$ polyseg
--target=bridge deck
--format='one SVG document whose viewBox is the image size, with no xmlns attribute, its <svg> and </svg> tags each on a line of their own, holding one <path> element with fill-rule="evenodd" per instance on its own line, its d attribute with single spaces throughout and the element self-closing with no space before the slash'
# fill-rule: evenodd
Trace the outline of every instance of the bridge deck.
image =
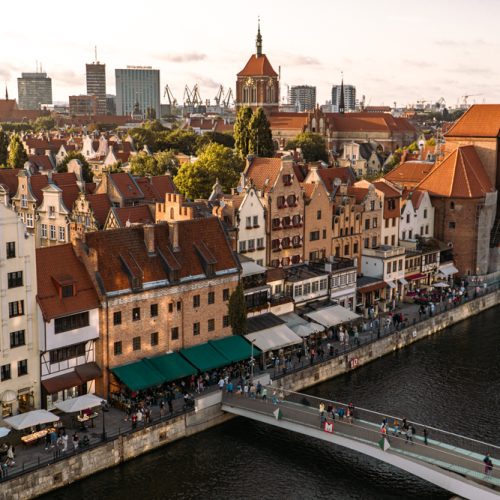
<svg viewBox="0 0 500 500">
<path fill-rule="evenodd" d="M 427 446 L 422 435 L 414 435 L 414 443 L 408 442 L 404 435 L 394 436 L 391 427 L 386 437 L 391 447 L 384 453 L 396 454 L 414 461 L 432 465 L 459 474 L 478 483 L 492 488 L 500 487 L 500 472 L 495 467 L 490 477 L 484 474 L 483 455 L 435 440 L 429 438 Z M 265 401 L 232 394 L 225 394 L 223 398 L 223 409 L 230 412 L 235 409 L 247 410 L 248 416 L 252 418 L 250 413 L 274 418 L 273 412 L 279 407 L 281 413 L 281 420 L 317 430 L 322 429 L 320 415 L 318 407 L 309 406 L 285 399 L 281 401 L 276 405 L 269 400 Z M 382 437 L 378 424 L 357 418 L 351 424 L 345 419 L 335 418 L 334 422 L 334 435 L 342 437 L 379 448 L 379 442 Z M 328 422 L 332 422 L 332 418 L 328 418 Z"/>
</svg>

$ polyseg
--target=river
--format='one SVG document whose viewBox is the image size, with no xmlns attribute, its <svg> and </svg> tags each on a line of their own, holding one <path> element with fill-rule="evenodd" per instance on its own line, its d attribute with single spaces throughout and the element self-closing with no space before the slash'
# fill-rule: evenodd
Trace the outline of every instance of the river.
<svg viewBox="0 0 500 500">
<path fill-rule="evenodd" d="M 228 423 L 170 445 L 43 497 L 60 500 L 95 499 L 123 500 L 128 499 L 311 499 L 447 499 L 451 496 L 448 492 L 390 466 L 338 447 L 237 417 Z M 357 406 L 403 416 L 416 421 L 500 445 L 500 430 L 498 419 L 500 412 L 500 305 L 475 317 L 345 375 L 308 389 L 307 393 L 353 403 Z"/>
</svg>

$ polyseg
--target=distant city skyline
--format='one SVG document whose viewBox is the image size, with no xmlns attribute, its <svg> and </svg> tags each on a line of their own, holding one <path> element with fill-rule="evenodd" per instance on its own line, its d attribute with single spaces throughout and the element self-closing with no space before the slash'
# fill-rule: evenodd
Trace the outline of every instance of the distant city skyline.
<svg viewBox="0 0 500 500">
<path fill-rule="evenodd" d="M 160 70 L 161 96 L 167 82 L 178 102 L 182 102 L 184 86 L 191 88 L 198 82 L 202 99 L 214 101 L 219 85 L 235 90 L 236 74 L 254 51 L 258 14 L 261 18 L 263 49 L 276 71 L 281 67 L 282 96 L 286 96 L 286 86 L 307 84 L 317 86 L 317 98 L 320 105 L 331 98 L 331 86 L 339 83 L 343 70 L 344 80 L 356 86 L 358 99 L 366 95 L 366 104 L 402 106 L 424 100 L 432 103 L 444 96 L 448 106 L 455 106 L 464 95 L 470 95 L 469 103 L 500 102 L 500 75 L 494 55 L 500 47 L 496 21 L 500 16 L 500 1 L 476 0 L 471 18 L 471 3 L 465 0 L 420 1 L 417 6 L 391 0 L 354 0 L 350 3 L 324 0 L 312 0 L 306 9 L 296 0 L 268 2 L 256 0 L 249 6 L 223 0 L 204 2 L 196 0 L 187 6 L 179 4 L 144 2 L 139 10 L 130 0 L 124 0 L 119 10 L 106 3 L 100 3 L 98 16 L 106 24 L 80 21 L 86 17 L 59 22 L 56 30 L 50 28 L 56 13 L 67 13 L 67 5 L 59 0 L 44 4 L 28 0 L 24 7 L 28 15 L 20 17 L 18 5 L 10 2 L 2 7 L 3 18 L 17 20 L 4 29 L 0 51 L 0 87 L 7 85 L 9 96 L 17 98 L 17 78 L 24 72 L 34 72 L 38 61 L 52 80 L 53 100 L 68 102 L 68 95 L 86 94 L 85 64 L 95 61 L 93 46 L 97 45 L 98 60 L 106 65 L 107 94 L 115 94 L 115 69 L 133 65 L 146 65 Z"/>
</svg>

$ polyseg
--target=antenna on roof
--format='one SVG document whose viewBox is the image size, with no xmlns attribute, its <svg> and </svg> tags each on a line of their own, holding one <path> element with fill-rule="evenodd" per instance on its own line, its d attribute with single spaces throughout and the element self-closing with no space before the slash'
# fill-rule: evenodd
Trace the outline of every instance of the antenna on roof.
<svg viewBox="0 0 500 500">
<path fill-rule="evenodd" d="M 97 50 L 97 46 L 95 46 L 95 63 L 98 63 Z"/>
</svg>

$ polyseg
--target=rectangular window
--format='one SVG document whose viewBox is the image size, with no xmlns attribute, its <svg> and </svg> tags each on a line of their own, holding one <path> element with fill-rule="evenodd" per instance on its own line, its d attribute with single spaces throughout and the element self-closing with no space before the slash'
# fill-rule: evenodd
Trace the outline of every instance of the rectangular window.
<svg viewBox="0 0 500 500">
<path fill-rule="evenodd" d="M 172 327 L 171 330 L 171 340 L 178 340 L 179 338 L 179 328 L 177 327 Z"/>
<path fill-rule="evenodd" d="M 240 241 L 239 244 L 239 252 L 243 253 L 244 252 L 246 251 L 246 241 Z"/>
<path fill-rule="evenodd" d="M 395 227 L 396 225 L 396 218 L 392 218 L 392 227 Z"/>
<path fill-rule="evenodd" d="M 118 341 L 114 342 L 114 355 L 117 356 L 122 354 L 122 341 Z"/>
<path fill-rule="evenodd" d="M 328 281 L 327 278 L 324 278 L 320 280 L 320 290 L 326 290 L 328 285 Z"/>
<path fill-rule="evenodd" d="M 140 350 L 141 348 L 141 337 L 139 336 L 132 338 L 132 346 L 134 351 Z"/>
<path fill-rule="evenodd" d="M 406 240 L 406 231 L 403 231 L 402 234 L 402 239 L 403 241 Z"/>
<path fill-rule="evenodd" d="M 10 302 L 9 305 L 9 318 L 11 318 L 24 315 L 24 301 L 20 301 Z"/>
<path fill-rule="evenodd" d="M 400 259 L 398 262 L 398 270 L 401 271 L 403 266 L 403 260 Z"/>
<path fill-rule="evenodd" d="M 51 240 L 55 240 L 56 238 L 56 227 L 54 225 L 50 225 L 50 238 Z"/>
<path fill-rule="evenodd" d="M 23 286 L 23 272 L 21 271 L 16 271 L 18 272 L 14 272 L 8 273 L 8 289 Z"/>
<path fill-rule="evenodd" d="M 317 220 L 321 220 L 322 214 L 321 210 L 318 210 L 317 213 Z"/>
<path fill-rule="evenodd" d="M 370 228 L 370 219 L 365 219 L 365 230 L 369 230 Z"/>
<path fill-rule="evenodd" d="M 364 248 L 369 248 L 369 238 L 365 238 L 364 241 Z"/>
<path fill-rule="evenodd" d="M 248 239 L 248 250 L 251 251 L 255 250 L 255 241 L 254 239 L 250 239 L 249 241 Z"/>
<path fill-rule="evenodd" d="M 157 346 L 159 342 L 159 333 L 157 332 L 152 332 L 151 335 L 151 346 Z"/>
<path fill-rule="evenodd" d="M 3 381 L 11 379 L 11 368 L 10 364 L 5 364 L 7 365 L 2 365 L 0 368 L 0 377 L 1 381 Z"/>
<path fill-rule="evenodd" d="M 194 324 L 193 322 L 193 335 L 196 336 L 200 334 L 200 324 L 199 322 L 195 322 Z"/>
<path fill-rule="evenodd" d="M 372 226 L 373 224 L 373 228 L 377 228 L 378 224 L 378 220 L 379 219 L 375 218 L 373 220 Z"/>
<path fill-rule="evenodd" d="M 348 244 L 344 246 L 344 255 L 349 255 L 349 246 Z"/>
<path fill-rule="evenodd" d="M 406 217 L 406 222 L 409 223 L 410 223 L 410 214 L 407 214 Z"/>
<path fill-rule="evenodd" d="M 428 235 L 429 233 L 429 227 L 427 224 L 425 227 L 425 234 Z"/>
<path fill-rule="evenodd" d="M 389 219 L 385 219 L 385 228 L 389 228 Z"/>
<path fill-rule="evenodd" d="M 257 248 L 260 249 L 264 248 L 264 238 L 258 238 L 257 241 Z"/>
<path fill-rule="evenodd" d="M 10 347 L 13 348 L 25 345 L 25 330 L 18 330 L 20 331 L 11 332 L 10 335 Z"/>
<path fill-rule="evenodd" d="M 211 332 L 215 330 L 215 319 L 209 319 L 208 322 L 208 331 Z"/>
<path fill-rule="evenodd" d="M 449 229 L 455 229 L 456 227 L 456 223 L 452 221 L 450 221 L 448 225 L 449 227 Z"/>
<path fill-rule="evenodd" d="M 182 305 L 181 301 L 177 301 L 177 311 L 181 311 Z"/>
<path fill-rule="evenodd" d="M 174 303 L 172 302 L 168 304 L 168 311 L 169 313 L 173 313 Z"/>
<path fill-rule="evenodd" d="M 61 292 L 63 298 L 72 297 L 74 294 L 74 289 L 73 284 L 69 285 L 62 286 Z"/>
<path fill-rule="evenodd" d="M 59 241 L 65 241 L 65 227 L 61 226 L 59 226 Z"/>
<path fill-rule="evenodd" d="M 372 248 L 378 247 L 377 246 L 377 238 L 378 237 L 374 236 L 372 238 Z"/>
<path fill-rule="evenodd" d="M 120 325 L 122 322 L 121 310 L 113 313 L 113 324 L 116 325 Z"/>
<path fill-rule="evenodd" d="M 247 218 L 246 216 L 246 228 L 251 228 L 252 226 L 252 219 L 249 215 Z"/>
<path fill-rule="evenodd" d="M 409 241 L 410 239 L 411 241 L 413 234 L 412 230 L 409 230 L 408 237 Z"/>
<path fill-rule="evenodd" d="M 230 326 L 230 324 L 229 315 L 224 315 L 223 318 L 222 324 L 223 328 L 226 328 Z"/>
<path fill-rule="evenodd" d="M 88 311 L 76 314 L 55 319 L 55 332 L 56 334 L 64 332 L 89 326 L 89 312 Z"/>
<path fill-rule="evenodd" d="M 194 295 L 193 298 L 193 308 L 197 308 L 200 307 L 200 295 Z"/>
<path fill-rule="evenodd" d="M 396 242 L 395 241 L 395 235 L 392 235 L 391 238 L 391 245 L 394 246 L 395 246 Z"/>
<path fill-rule="evenodd" d="M 48 217 L 52 219 L 55 218 L 55 208 L 56 207 L 52 206 L 47 207 L 49 208 Z"/>
<path fill-rule="evenodd" d="M 208 292 L 208 304 L 214 304 L 215 302 L 215 292 L 211 291 L 213 292 Z"/>
<path fill-rule="evenodd" d="M 254 227 L 258 227 L 259 226 L 258 217 L 259 216 L 253 216 L 253 225 Z"/>
<path fill-rule="evenodd" d="M 312 293 L 314 293 L 318 292 L 319 286 L 319 281 L 314 281 L 312 284 Z"/>
<path fill-rule="evenodd" d="M 357 254 L 358 252 L 358 243 L 354 243 L 353 246 L 353 254 Z"/>
<path fill-rule="evenodd" d="M 423 214 L 423 218 L 426 219 L 427 217 L 427 209 L 424 209 Z"/>
<path fill-rule="evenodd" d="M 150 313 L 151 317 L 157 317 L 158 315 L 158 304 L 151 304 L 150 307 Z"/>
<path fill-rule="evenodd" d="M 389 240 L 387 235 L 386 237 L 385 235 L 384 240 L 384 245 L 388 245 Z"/>
<path fill-rule="evenodd" d="M 17 257 L 16 256 L 15 242 L 7 242 L 6 245 L 6 249 L 7 259 L 13 258 Z"/>
<path fill-rule="evenodd" d="M 43 239 L 47 239 L 47 225 L 45 224 L 41 224 L 41 238 Z"/>
<path fill-rule="evenodd" d="M 18 361 L 18 377 L 29 374 L 28 373 L 28 361 L 29 360 L 26 359 Z"/>
<path fill-rule="evenodd" d="M 302 285 L 296 285 L 294 288 L 294 296 L 302 296 Z"/>
<path fill-rule="evenodd" d="M 26 194 L 22 194 L 21 197 L 21 207 L 23 208 L 27 208 L 28 205 L 27 200 L 27 196 Z"/>
<path fill-rule="evenodd" d="M 387 263 L 386 268 L 386 273 L 389 274 L 391 273 L 391 263 L 389 263 L 391 262 Z"/>
<path fill-rule="evenodd" d="M 225 301 L 229 300 L 229 289 L 227 288 L 225 289 L 223 289 L 223 301 Z"/>
<path fill-rule="evenodd" d="M 316 241 L 320 239 L 320 235 L 319 231 L 313 231 L 311 232 L 310 233 L 310 241 Z"/>
<path fill-rule="evenodd" d="M 325 239 L 326 239 L 327 232 L 326 229 L 323 229 L 322 234 L 322 238 Z"/>
<path fill-rule="evenodd" d="M 304 295 L 307 295 L 311 293 L 311 284 L 309 283 L 305 283 L 303 287 L 304 291 Z"/>
<path fill-rule="evenodd" d="M 50 351 L 50 363 L 53 364 L 60 362 L 67 361 L 67 360 L 85 356 L 85 343 L 81 343 L 70 346 Z"/>
<path fill-rule="evenodd" d="M 34 226 L 33 218 L 33 214 L 31 213 L 27 213 L 26 216 L 26 224 L 28 228 L 33 228 Z"/>
<path fill-rule="evenodd" d="M 375 207 L 375 201 L 370 201 L 370 210 L 373 211 L 374 211 Z"/>
<path fill-rule="evenodd" d="M 138 306 L 137 308 L 133 308 L 132 315 L 132 319 L 133 321 L 137 321 L 140 320 L 140 309 Z"/>
</svg>

